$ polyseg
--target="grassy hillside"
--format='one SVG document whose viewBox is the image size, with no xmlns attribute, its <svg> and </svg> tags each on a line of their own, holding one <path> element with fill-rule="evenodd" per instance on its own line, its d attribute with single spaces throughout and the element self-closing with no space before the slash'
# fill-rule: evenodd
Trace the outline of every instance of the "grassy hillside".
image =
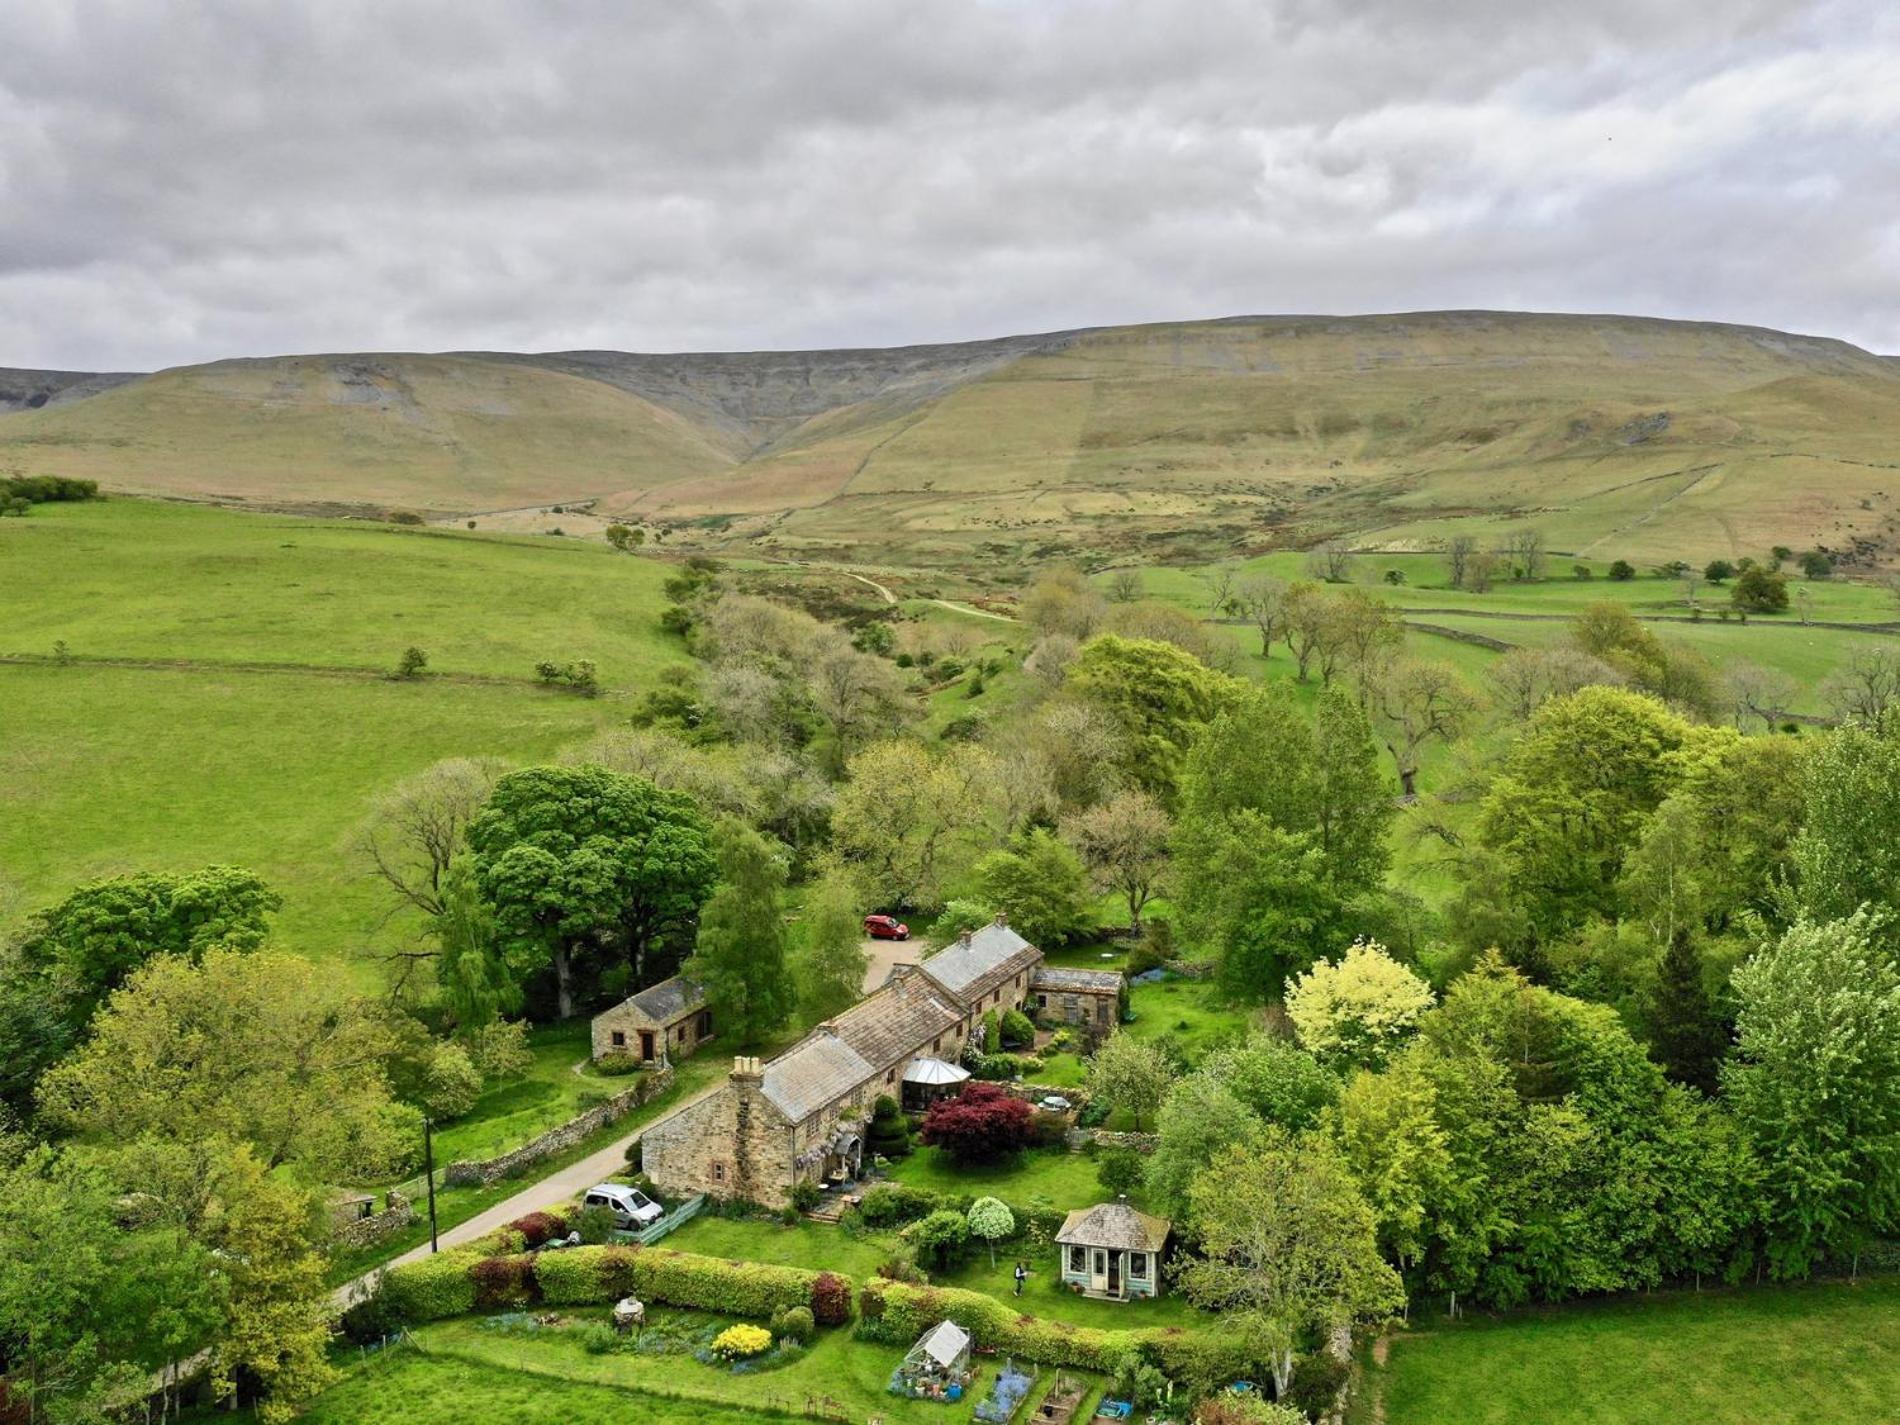
<svg viewBox="0 0 1900 1425">
<path fill-rule="evenodd" d="M 8 415 L 0 423 L 0 466 L 97 479 L 115 490 L 284 506 L 372 506 L 454 511 L 499 508 L 634 489 L 724 467 L 733 457 L 714 435 L 640 397 L 594 381 L 535 368 L 453 357 L 393 355 L 239 360 L 162 372 L 88 398 Z"/>
<path fill-rule="evenodd" d="M 110 487 L 272 503 L 404 505 L 457 515 L 598 499 L 597 512 L 671 526 L 683 540 L 780 555 L 1013 568 L 1050 551 L 1139 552 L 1183 560 L 1297 545 L 1334 534 L 1377 549 L 1429 549 L 1455 531 L 1488 535 L 1532 519 L 1559 550 L 1642 561 L 1819 545 L 1881 560 L 1900 537 L 1900 366 L 1842 343 L 1748 328 L 1634 318 L 1465 312 L 1353 318 L 1277 317 L 1094 330 L 900 351 L 641 356 L 614 352 L 291 358 L 178 369 L 40 410 L 0 415 L 0 465 L 101 478 Z"/>
<path fill-rule="evenodd" d="M 286 895 L 280 927 L 292 948 L 327 957 L 354 957 L 403 933 L 383 920 L 387 902 L 348 849 L 351 834 L 379 790 L 438 759 L 459 754 L 542 759 L 615 719 L 662 667 L 685 657 L 655 624 L 664 567 L 575 541 L 519 540 L 294 519 L 134 501 L 38 508 L 30 519 L 0 522 L 0 702 L 7 712 L 0 764 L 10 812 L 0 820 L 0 915 L 20 913 L 95 875 L 230 860 L 254 866 Z M 608 691 L 593 702 L 542 689 L 530 681 L 535 660 L 594 657 Z M 399 683 L 384 675 L 410 643 L 430 653 L 430 677 Z"/>
</svg>

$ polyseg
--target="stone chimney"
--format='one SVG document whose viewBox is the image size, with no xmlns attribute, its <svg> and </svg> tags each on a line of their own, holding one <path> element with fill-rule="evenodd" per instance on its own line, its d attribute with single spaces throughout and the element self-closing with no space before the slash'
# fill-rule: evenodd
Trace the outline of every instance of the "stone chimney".
<svg viewBox="0 0 1900 1425">
<path fill-rule="evenodd" d="M 961 931 L 958 937 L 958 943 L 963 946 L 968 946 L 972 940 L 973 932 L 968 929 Z"/>
<path fill-rule="evenodd" d="M 733 1082 L 754 1084 L 762 1082 L 762 1062 L 758 1057 L 735 1056 L 732 1070 L 729 1077 Z"/>
<path fill-rule="evenodd" d="M 997 927 L 1002 928 L 1006 928 L 1008 924 L 1007 912 L 999 910 L 994 917 L 993 924 Z"/>
</svg>

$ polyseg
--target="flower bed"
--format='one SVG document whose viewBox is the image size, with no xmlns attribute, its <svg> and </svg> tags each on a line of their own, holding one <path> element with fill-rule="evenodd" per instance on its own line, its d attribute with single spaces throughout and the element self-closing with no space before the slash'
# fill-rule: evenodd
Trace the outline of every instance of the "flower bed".
<svg viewBox="0 0 1900 1425">
<path fill-rule="evenodd" d="M 989 1425 L 1003 1425 L 1012 1419 L 1033 1386 L 1037 1376 L 1034 1364 L 1028 1364 L 1026 1369 L 1017 1365 L 1012 1357 L 1000 1370 L 989 1393 L 974 1409 L 975 1418 Z"/>
</svg>

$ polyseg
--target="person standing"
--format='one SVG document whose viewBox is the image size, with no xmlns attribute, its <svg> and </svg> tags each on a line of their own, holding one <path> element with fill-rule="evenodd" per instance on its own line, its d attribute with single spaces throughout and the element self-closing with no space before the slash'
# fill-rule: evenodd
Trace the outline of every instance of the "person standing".
<svg viewBox="0 0 1900 1425">
<path fill-rule="evenodd" d="M 1019 1260 L 1014 1269 L 1014 1295 L 1019 1298 L 1023 1295 L 1024 1286 L 1028 1272 L 1025 1263 Z"/>
</svg>

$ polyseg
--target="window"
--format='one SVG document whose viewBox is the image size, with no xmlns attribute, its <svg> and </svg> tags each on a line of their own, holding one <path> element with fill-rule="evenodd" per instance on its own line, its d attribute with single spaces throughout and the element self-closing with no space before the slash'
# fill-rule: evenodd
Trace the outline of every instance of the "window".
<svg viewBox="0 0 1900 1425">
<path fill-rule="evenodd" d="M 1105 1001 L 1097 1004 L 1097 1017 L 1098 1023 L 1105 1024 L 1109 1023 L 1109 1008 Z"/>
<path fill-rule="evenodd" d="M 886 1071 L 885 1082 L 888 1085 L 894 1082 L 894 1069 Z"/>
<path fill-rule="evenodd" d="M 1094 1274 L 1099 1275 L 1105 1275 L 1107 1271 L 1107 1253 L 1101 1249 L 1094 1249 Z"/>
<path fill-rule="evenodd" d="M 1133 1278 L 1145 1279 L 1147 1275 L 1147 1254 L 1140 1252 L 1131 1252 L 1128 1257 L 1128 1275 Z"/>
<path fill-rule="evenodd" d="M 611 1043 L 614 1048 L 624 1048 L 627 1042 L 626 1031 L 618 1030 L 611 1031 Z"/>
<path fill-rule="evenodd" d="M 942 1037 L 940 1034 L 933 1042 L 932 1047 L 933 1053 L 941 1050 L 942 1042 Z"/>
<path fill-rule="evenodd" d="M 712 1176 L 715 1183 L 723 1184 L 726 1178 L 724 1162 L 713 1162 L 712 1167 Z"/>
<path fill-rule="evenodd" d="M 1048 998 L 1046 994 L 1037 994 L 1037 1003 L 1039 1008 L 1046 1008 L 1048 1003 Z"/>
<path fill-rule="evenodd" d="M 1086 1251 L 1082 1246 L 1070 1247 L 1070 1271 L 1078 1273 L 1085 1272 L 1087 1268 L 1087 1256 Z"/>
</svg>

